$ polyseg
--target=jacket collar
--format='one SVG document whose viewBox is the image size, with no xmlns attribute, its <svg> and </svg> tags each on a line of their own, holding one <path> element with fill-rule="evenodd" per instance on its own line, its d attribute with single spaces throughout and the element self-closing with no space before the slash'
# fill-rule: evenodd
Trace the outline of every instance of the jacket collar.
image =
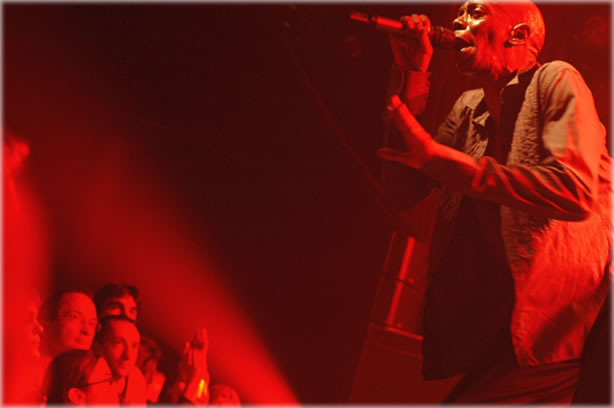
<svg viewBox="0 0 614 408">
<path fill-rule="evenodd" d="M 474 97 L 467 101 L 467 105 L 474 113 L 471 121 L 476 125 L 485 128 L 487 120 L 491 116 L 487 108 L 484 92 L 481 88 L 480 92 L 476 93 Z M 500 91 L 500 96 L 505 104 L 505 95 L 508 94 L 508 91 L 524 84 L 528 84 L 533 74 L 540 65 L 541 64 L 537 63 L 528 69 L 521 71 L 516 71 L 516 73 Z"/>
</svg>

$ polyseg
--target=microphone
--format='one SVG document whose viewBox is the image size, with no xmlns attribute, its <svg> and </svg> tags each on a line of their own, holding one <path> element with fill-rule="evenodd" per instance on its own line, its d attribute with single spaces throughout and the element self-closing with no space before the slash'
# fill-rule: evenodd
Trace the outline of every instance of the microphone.
<svg viewBox="0 0 614 408">
<path fill-rule="evenodd" d="M 415 33 L 408 31 L 406 27 L 401 21 L 389 19 L 384 17 L 372 15 L 360 12 L 352 12 L 350 15 L 350 19 L 368 24 L 378 30 L 390 32 L 410 38 L 416 39 L 419 36 Z M 438 48 L 449 49 L 454 48 L 455 44 L 455 39 L 454 32 L 447 28 L 439 26 L 431 26 L 428 35 L 433 46 Z"/>
</svg>

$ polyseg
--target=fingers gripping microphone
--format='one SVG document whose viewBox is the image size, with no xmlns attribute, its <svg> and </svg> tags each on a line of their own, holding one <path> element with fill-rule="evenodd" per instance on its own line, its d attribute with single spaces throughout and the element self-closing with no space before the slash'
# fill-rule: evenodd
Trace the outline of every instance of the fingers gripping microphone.
<svg viewBox="0 0 614 408">
<path fill-rule="evenodd" d="M 407 30 L 406 26 L 400 21 L 372 15 L 360 12 L 352 12 L 350 15 L 350 19 L 368 24 L 378 30 L 389 32 L 404 36 L 416 39 L 418 35 Z M 446 49 L 453 48 L 455 44 L 454 32 L 452 30 L 439 26 L 431 26 L 428 35 L 433 46 Z"/>
</svg>

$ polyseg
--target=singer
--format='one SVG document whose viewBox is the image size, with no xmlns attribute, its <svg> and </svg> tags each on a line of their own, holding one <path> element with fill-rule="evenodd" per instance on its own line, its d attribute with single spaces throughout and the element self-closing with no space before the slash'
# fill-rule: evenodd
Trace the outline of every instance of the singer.
<svg viewBox="0 0 614 408">
<path fill-rule="evenodd" d="M 611 278 L 610 158 L 607 151 L 605 130 L 596 112 L 592 95 L 576 68 L 560 60 L 540 65 L 536 60 L 545 39 L 545 26 L 539 9 L 530 1 L 504 3 L 487 0 L 471 0 L 461 5 L 453 22 L 458 69 L 478 80 L 482 87 L 463 93 L 436 132 L 428 132 L 418 123 L 428 95 L 430 60 L 434 50 L 426 34 L 431 23 L 426 15 L 414 15 L 401 19 L 417 37 L 390 35 L 395 69 L 402 74 L 388 105 L 389 115 L 398 131 L 391 145 L 377 151 L 384 162 L 384 184 L 410 228 L 414 225 L 412 207 L 434 190 L 440 194 L 432 233 L 415 236 L 431 245 L 424 315 L 423 372 L 425 379 L 440 379 L 463 373 L 467 374 L 447 397 L 447 403 L 570 403 L 574 397 L 584 343 L 609 293 Z"/>
</svg>

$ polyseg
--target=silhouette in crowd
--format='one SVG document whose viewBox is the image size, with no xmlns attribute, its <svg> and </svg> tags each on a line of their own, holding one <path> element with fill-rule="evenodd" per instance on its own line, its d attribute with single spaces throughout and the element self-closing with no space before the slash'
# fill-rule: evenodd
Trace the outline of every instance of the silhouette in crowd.
<svg viewBox="0 0 614 408">
<path fill-rule="evenodd" d="M 85 289 L 68 289 L 56 292 L 44 301 L 38 313 L 38 319 L 44 328 L 41 343 L 41 357 L 50 360 L 62 352 L 72 349 L 90 349 L 98 324 L 96 310 L 89 291 Z"/>
<path fill-rule="evenodd" d="M 446 400 L 452 403 L 570 403 L 575 389 L 584 342 L 609 291 L 611 279 L 610 158 L 607 151 L 605 129 L 599 120 L 590 91 L 576 68 L 560 60 L 540 65 L 536 60 L 544 41 L 545 26 L 539 9 L 531 2 L 468 1 L 461 5 L 453 22 L 458 69 L 474 77 L 482 87 L 463 93 L 437 131 L 429 134 L 416 119 L 426 106 L 430 76 L 428 69 L 433 51 L 427 32 L 431 21 L 423 14 L 402 18 L 417 39 L 391 35 L 397 82 L 387 108 L 398 133 L 392 145 L 377 152 L 386 162 L 386 184 L 410 230 L 425 219 L 412 208 L 432 192 L 440 195 L 433 226 L 411 234 L 431 247 L 424 313 L 423 372 L 426 379 L 437 379 L 466 374 Z"/>
<path fill-rule="evenodd" d="M 170 384 L 166 384 L 167 388 L 162 400 L 173 403 L 183 402 L 198 404 L 206 404 L 209 400 L 209 391 L 210 377 L 207 364 L 208 342 L 206 329 L 198 329 L 191 341 L 186 343 L 182 358 L 178 365 L 178 378 Z M 124 316 L 135 321 L 137 321 L 140 303 L 138 296 L 138 289 L 134 286 L 123 284 L 109 283 L 98 290 L 94 298 L 99 314 L 103 320 L 109 316 Z M 153 340 L 144 342 L 150 346 L 155 344 L 153 360 L 146 357 L 149 350 L 145 349 L 141 352 L 143 363 L 138 365 L 140 373 L 132 373 L 135 383 L 137 377 L 142 377 L 146 385 L 145 399 L 154 402 L 161 399 L 160 394 L 165 384 L 165 375 L 158 371 L 152 371 L 152 365 L 157 362 L 155 355 L 156 344 Z M 138 400 L 141 400 L 141 388 L 139 379 Z M 114 364 L 109 360 L 112 370 Z"/>
<path fill-rule="evenodd" d="M 112 385 L 113 378 L 109 367 L 104 358 L 91 350 L 73 349 L 62 353 L 55 357 L 49 365 L 45 375 L 45 388 L 47 392 L 47 405 L 54 404 L 95 405 L 112 405 L 119 406 L 119 399 Z"/>
<path fill-rule="evenodd" d="M 132 320 L 137 321 L 139 306 L 138 290 L 135 286 L 115 283 L 109 283 L 100 288 L 96 293 L 94 297 L 94 301 L 98 314 L 100 320 L 108 315 L 124 315 Z"/>
<path fill-rule="evenodd" d="M 44 301 L 38 312 L 38 320 L 43 328 L 41 336 L 39 365 L 41 378 L 32 378 L 33 384 L 41 384 L 43 374 L 50 362 L 58 355 L 66 351 L 74 349 L 88 350 L 91 346 L 98 324 L 95 307 L 91 297 L 91 293 L 86 289 L 65 289 L 55 292 Z"/>
<path fill-rule="evenodd" d="M 208 405 L 210 394 L 209 396 L 210 377 L 207 360 L 209 343 L 207 329 L 201 328 L 196 331 L 192 340 L 185 343 L 183 354 L 178 367 L 178 376 L 175 382 L 169 387 L 168 394 L 169 402 L 174 403 L 188 403 L 198 405 Z"/>
<path fill-rule="evenodd" d="M 44 369 L 40 354 L 40 345 L 43 328 L 37 318 L 40 302 L 36 296 L 28 296 L 20 293 L 19 296 L 8 294 L 14 313 L 5 314 L 4 325 L 4 353 L 3 357 L 4 371 L 4 401 L 9 404 L 35 404 L 41 402 L 41 391 Z"/>
<path fill-rule="evenodd" d="M 210 399 L 209 406 L 230 405 L 240 405 L 240 399 L 238 393 L 231 387 L 227 385 L 221 384 L 215 384 L 210 387 Z"/>
<path fill-rule="evenodd" d="M 24 176 L 24 170 L 30 150 L 28 143 L 15 137 L 5 130 L 3 134 L 3 182 L 2 219 L 3 233 L 3 265 L 2 269 L 3 283 L 3 348 L 2 352 L 3 378 L 3 402 L 9 404 L 34 404 L 40 402 L 42 381 L 44 369 L 40 354 L 40 345 L 43 328 L 38 319 L 38 312 L 41 302 L 39 294 L 43 292 L 48 279 L 47 250 L 45 243 L 46 235 L 37 197 Z"/>
<path fill-rule="evenodd" d="M 89 291 L 85 289 L 63 289 L 49 296 L 39 309 L 37 301 L 24 297 L 20 331 L 13 334 L 21 340 L 23 353 L 12 356 L 22 365 L 32 364 L 37 370 L 27 370 L 31 375 L 25 383 L 21 381 L 20 390 L 11 393 L 13 401 L 17 403 L 50 404 L 105 404 L 140 405 L 157 402 L 167 377 L 156 368 L 162 354 L 155 340 L 141 337 L 135 321 L 138 316 L 139 303 L 136 288 L 127 285 L 109 284 L 96 293 L 95 304 Z M 177 380 L 169 386 L 165 402 L 205 405 L 238 405 L 240 401 L 237 392 L 228 386 L 214 385 L 214 398 L 210 400 L 210 377 L 207 364 L 208 338 L 206 329 L 198 329 L 191 341 L 186 343 L 182 357 L 178 365 L 179 374 Z M 100 309 L 101 321 L 97 319 L 96 305 Z"/>
<path fill-rule="evenodd" d="M 121 403 L 125 405 L 141 405 L 147 403 L 145 379 L 136 364 L 140 343 L 140 334 L 133 320 L 123 315 L 108 315 L 101 320 L 101 327 L 95 338 L 94 349 L 101 353 L 110 367 L 113 379 L 112 384 L 115 391 L 119 397 Z"/>
<path fill-rule="evenodd" d="M 137 361 L 137 365 L 145 377 L 147 401 L 151 403 L 157 402 L 166 380 L 166 376 L 158 370 L 158 366 L 161 356 L 161 351 L 156 341 L 146 336 L 141 336 L 141 341 Z"/>
</svg>

